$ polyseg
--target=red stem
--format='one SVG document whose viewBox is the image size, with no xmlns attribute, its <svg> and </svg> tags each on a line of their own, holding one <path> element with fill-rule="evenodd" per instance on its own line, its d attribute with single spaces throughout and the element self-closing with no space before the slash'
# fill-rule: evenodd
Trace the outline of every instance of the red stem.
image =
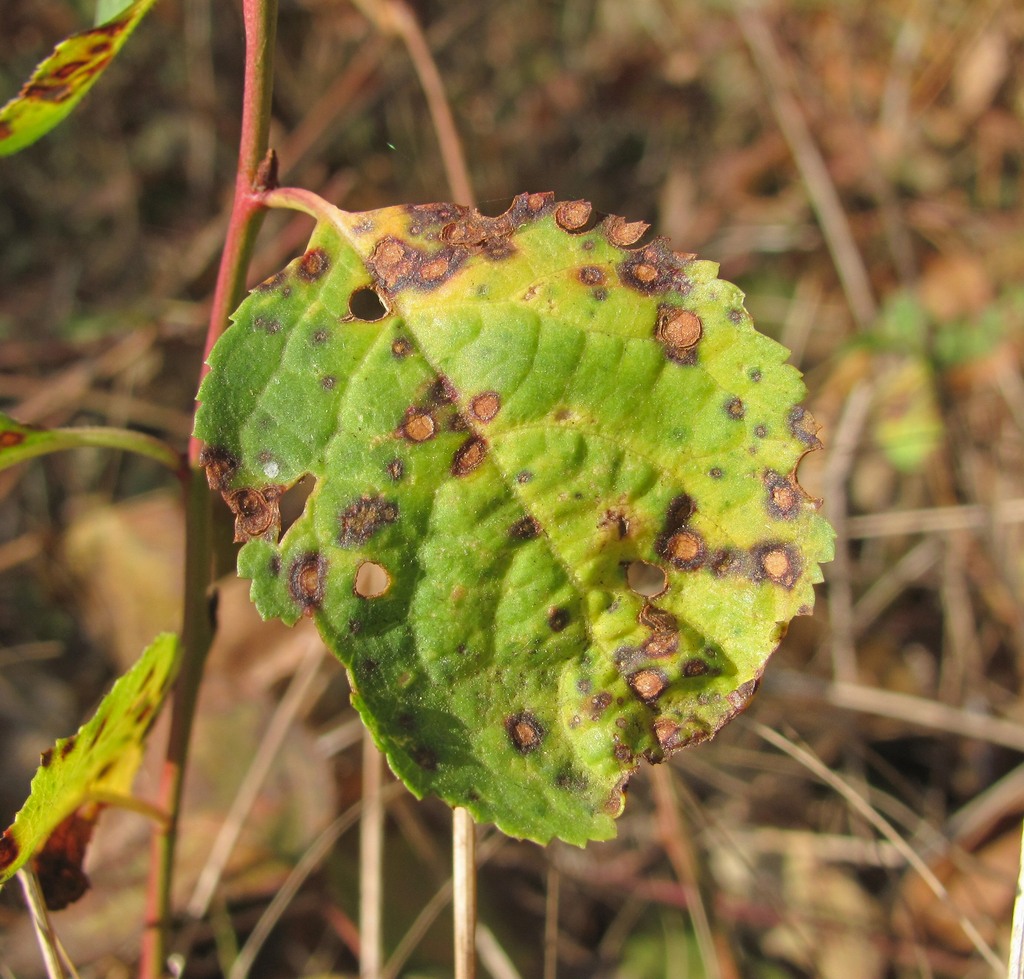
<svg viewBox="0 0 1024 979">
<path fill-rule="evenodd" d="M 210 497 L 199 463 L 201 444 L 193 437 L 189 449 L 190 470 L 184 476 L 187 518 L 184 621 L 182 631 L 183 660 L 175 690 L 167 748 L 157 806 L 169 815 L 168 824 L 153 836 L 139 974 L 142 979 L 157 979 L 165 975 L 171 908 L 172 876 L 187 754 L 202 673 L 213 634 L 209 604 L 211 578 Z M 243 295 L 250 257 L 265 207 L 261 200 L 267 184 L 273 183 L 273 156 L 267 155 L 272 87 L 272 64 L 277 18 L 277 0 L 243 0 L 246 47 L 241 132 L 234 200 L 213 299 L 201 378 L 208 372 L 205 361 Z"/>
<path fill-rule="evenodd" d="M 246 39 L 246 53 L 241 130 L 234 199 L 212 303 L 203 361 L 200 371 L 200 383 L 209 371 L 207 362 L 211 350 L 228 325 L 230 316 L 243 296 L 248 268 L 254 244 L 265 209 L 262 197 L 273 177 L 261 170 L 274 170 L 272 158 L 267 155 L 272 89 L 272 59 L 276 28 L 277 0 L 244 0 L 243 9 Z M 193 437 L 190 443 L 189 460 L 193 467 L 198 465 L 201 444 Z"/>
</svg>

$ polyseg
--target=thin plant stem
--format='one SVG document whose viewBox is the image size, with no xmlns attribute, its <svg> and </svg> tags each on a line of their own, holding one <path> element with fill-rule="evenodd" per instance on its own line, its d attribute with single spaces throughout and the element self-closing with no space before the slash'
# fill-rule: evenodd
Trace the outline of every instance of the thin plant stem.
<svg viewBox="0 0 1024 979">
<path fill-rule="evenodd" d="M 169 815 L 167 825 L 154 833 L 139 972 L 143 979 L 162 977 L 167 952 L 173 870 L 186 760 L 201 679 L 214 630 L 207 596 L 211 580 L 211 498 L 199 465 L 201 445 L 193 436 L 189 446 L 189 470 L 183 475 L 186 505 L 185 603 L 182 636 L 183 657 L 172 706 L 171 725 L 159 793 L 159 807 Z M 246 47 L 240 143 L 234 201 L 213 299 L 200 381 L 205 374 L 209 351 L 227 326 L 230 313 L 240 300 L 263 205 L 257 191 L 272 180 L 272 173 L 261 167 L 267 156 L 272 86 L 272 61 L 276 32 L 277 0 L 243 0 Z"/>
<path fill-rule="evenodd" d="M 360 938 L 359 973 L 361 979 L 377 979 L 380 974 L 383 958 L 382 925 L 383 897 L 383 843 L 384 807 L 382 798 L 383 772 L 383 759 L 368 730 L 364 730 L 362 758 L 362 809 L 360 819 L 360 874 L 359 930 Z"/>
<path fill-rule="evenodd" d="M 448 184 L 455 203 L 469 205 L 474 204 L 474 196 L 462 146 L 441 77 L 422 30 L 413 11 L 404 0 L 389 0 L 386 7 L 390 23 L 405 45 L 424 93 L 437 137 Z"/>
<path fill-rule="evenodd" d="M 457 806 L 453 811 L 453 891 L 455 979 L 474 979 L 476 972 L 475 942 L 477 897 L 476 890 L 476 864 L 475 823 L 467 809 Z"/>
<path fill-rule="evenodd" d="M 208 371 L 207 361 L 213 346 L 227 327 L 230 315 L 243 295 L 249 262 L 265 209 L 261 193 L 275 179 L 267 166 L 270 114 L 273 79 L 273 52 L 276 34 L 277 0 L 243 0 L 246 46 L 241 132 L 234 198 L 212 303 L 200 377 L 200 382 Z M 201 446 L 194 436 L 190 443 L 189 459 L 193 466 L 198 465 Z"/>
<path fill-rule="evenodd" d="M 176 682 L 165 759 L 160 782 L 157 809 L 166 814 L 166 822 L 158 825 L 152 839 L 150 866 L 146 898 L 146 909 L 139 971 L 143 979 L 157 979 L 163 975 L 167 949 L 173 872 L 186 761 L 200 683 L 213 632 L 208 592 L 211 573 L 210 529 L 211 517 L 211 497 L 202 471 L 191 469 L 183 477 L 186 487 L 186 537 L 184 619 L 182 634 L 182 665 Z"/>
<path fill-rule="evenodd" d="M 1009 979 L 1024 979 L 1024 838 L 1022 838 L 1022 848 L 1019 866 L 1018 884 L 1013 909 L 1011 938 L 1007 974 Z"/>
<path fill-rule="evenodd" d="M 700 886 L 700 877 L 696 856 L 690 844 L 693 838 L 683 823 L 670 767 L 666 763 L 653 767 L 652 776 L 659 835 L 677 879 L 686 897 L 687 908 L 707 979 L 720 979 L 723 974 L 708 912 Z"/>
<path fill-rule="evenodd" d="M 36 875 L 24 867 L 16 873 L 22 888 L 33 926 L 45 965 L 48 979 L 68 979 L 62 964 L 56 938 L 51 924 L 42 892 Z"/>
</svg>

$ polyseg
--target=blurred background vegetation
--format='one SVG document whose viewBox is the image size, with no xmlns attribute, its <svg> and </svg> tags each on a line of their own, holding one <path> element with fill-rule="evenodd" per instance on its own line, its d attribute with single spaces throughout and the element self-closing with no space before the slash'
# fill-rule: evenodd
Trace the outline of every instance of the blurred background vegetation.
<svg viewBox="0 0 1024 979">
<path fill-rule="evenodd" d="M 828 448 L 803 461 L 800 479 L 824 504 L 841 537 L 814 615 L 794 622 L 750 711 L 715 739 L 635 778 L 618 841 L 581 850 L 494 840 L 481 875 L 482 960 L 490 975 L 585 977 L 971 977 L 991 973 L 959 922 L 965 913 L 1000 957 L 1006 952 L 1024 806 L 1024 607 L 1021 523 L 1024 519 L 1024 8 L 1011 0 L 767 0 L 521 0 L 515 3 L 422 0 L 413 6 L 443 81 L 481 209 L 498 214 L 516 192 L 546 190 L 651 224 L 677 247 L 721 262 L 723 276 L 741 284 L 758 327 L 791 348 Z M 235 165 L 243 50 L 239 3 L 168 0 L 158 5 L 81 108 L 55 132 L 0 167 L 0 406 L 23 422 L 131 424 L 184 447 Z M 41 750 L 71 730 L 160 628 L 176 626 L 183 529 L 175 487 L 149 462 L 81 450 L 0 473 L 0 820 L 20 806 Z M 182 848 L 180 906 L 187 903 L 246 766 L 282 703 L 294 720 L 204 920 L 192 930 L 188 977 L 218 976 L 308 845 L 359 797 L 360 740 L 341 671 L 308 633 L 258 624 L 241 588 L 228 580 L 200 721 Z M 273 137 L 284 183 L 305 186 L 349 210 L 450 198 L 437 137 L 412 59 L 377 0 L 281 0 Z M 129 976 L 137 943 L 147 828 L 137 816 L 106 815 L 88 865 L 95 889 L 55 922 L 82 976 Z M 356 966 L 356 843 L 348 832 L 299 891 L 256 964 L 253 975 L 350 975 Z M 399 795 L 388 805 L 385 938 L 393 951 L 447 876 L 448 818 L 443 806 Z M 10 97 L 56 40 L 91 23 L 85 0 L 40 0 L 0 5 L 0 98 Z M 0 974 L 30 977 L 42 969 L 15 890 L 0 899 Z M 273 213 L 261 237 L 250 281 L 270 275 L 302 249 L 309 220 Z M 448 912 L 442 909 L 401 968 L 401 975 L 450 975 Z M 688 909 L 704 905 L 717 961 L 701 963 Z M 832 784 L 762 733 L 764 724 L 828 765 Z M 907 863 L 916 854 L 950 893 L 939 901 Z M 897 829 L 907 846 L 893 844 L 852 797 Z M 152 795 L 155 768 L 139 784 Z"/>
</svg>

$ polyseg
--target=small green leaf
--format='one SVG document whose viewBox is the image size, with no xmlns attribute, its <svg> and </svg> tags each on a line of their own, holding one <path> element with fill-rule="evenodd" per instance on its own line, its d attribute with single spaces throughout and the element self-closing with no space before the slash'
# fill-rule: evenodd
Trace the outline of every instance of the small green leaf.
<svg viewBox="0 0 1024 979">
<path fill-rule="evenodd" d="M 877 440 L 892 465 L 904 473 L 918 472 L 941 443 L 944 429 L 936 391 L 934 373 L 927 361 L 919 357 L 907 356 L 891 359 L 883 368 L 877 380 L 874 427 Z"/>
<path fill-rule="evenodd" d="M 82 99 L 124 44 L 139 22 L 154 4 L 156 0 L 136 0 L 116 15 L 97 27 L 72 35 L 57 45 L 51 55 L 40 63 L 19 94 L 0 109 L 0 156 L 13 154 L 36 141 L 60 123 Z"/>
<path fill-rule="evenodd" d="M 182 463 L 180 457 L 170 446 L 151 436 L 135 431 L 104 427 L 87 427 L 56 429 L 45 429 L 19 423 L 0 411 L 0 470 L 43 455 L 80 447 L 107 448 L 133 452 L 149 457 L 176 471 Z"/>
<path fill-rule="evenodd" d="M 58 742 L 43 754 L 41 766 L 32 780 L 30 796 L 0 840 L 0 886 L 31 858 L 38 856 L 56 833 L 58 848 L 64 853 L 80 850 L 96 813 L 78 814 L 79 807 L 128 795 L 142 756 L 145 739 L 177 672 L 179 644 L 176 635 L 162 634 L 149 646 L 132 669 L 117 681 L 94 715 L 77 733 Z"/>
<path fill-rule="evenodd" d="M 810 610 L 820 565 L 832 554 L 832 531 L 795 479 L 799 458 L 819 444 L 815 425 L 800 405 L 805 390 L 783 347 L 755 332 L 737 288 L 716 278 L 717 265 L 671 251 L 664 239 L 637 246 L 647 226 L 611 216 L 590 228 L 590 204 L 525 193 L 499 218 L 449 204 L 397 207 L 361 214 L 308 205 L 320 218 L 306 254 L 253 291 L 212 353 L 197 420 L 208 478 L 235 513 L 240 565 L 260 614 L 290 623 L 308 614 L 349 671 L 357 707 L 395 771 L 417 795 L 432 793 L 515 836 L 578 843 L 613 836 L 626 781 L 643 759 L 657 763 L 684 746 L 705 740 L 746 706 L 790 617 Z M 303 512 L 280 540 L 280 496 L 306 475 L 316 480 Z"/>
</svg>

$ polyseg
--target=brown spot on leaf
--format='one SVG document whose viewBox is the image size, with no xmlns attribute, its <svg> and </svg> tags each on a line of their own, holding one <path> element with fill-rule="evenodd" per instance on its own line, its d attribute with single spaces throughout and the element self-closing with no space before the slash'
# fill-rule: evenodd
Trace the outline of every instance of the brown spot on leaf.
<svg viewBox="0 0 1024 979">
<path fill-rule="evenodd" d="M 817 435 L 819 427 L 811 415 L 801 405 L 796 405 L 791 409 L 788 419 L 788 426 L 791 432 L 803 443 L 814 449 L 821 448 L 822 444 Z"/>
<path fill-rule="evenodd" d="M 321 555 L 313 551 L 293 559 L 289 572 L 289 591 L 292 597 L 303 609 L 304 614 L 312 614 L 323 602 L 327 568 L 327 560 Z"/>
<path fill-rule="evenodd" d="M 77 735 L 71 735 L 62 742 L 59 747 L 60 753 L 62 759 L 66 758 L 73 751 L 77 741 Z"/>
<path fill-rule="evenodd" d="M 672 752 L 684 746 L 682 727 L 675 721 L 667 717 L 661 717 L 656 720 L 654 724 L 655 735 L 662 749 L 667 752 Z"/>
<path fill-rule="evenodd" d="M 702 536 L 695 531 L 684 529 L 659 540 L 658 545 L 659 554 L 680 570 L 695 570 L 703 566 L 706 555 L 706 549 Z"/>
<path fill-rule="evenodd" d="M 19 445 L 25 440 L 25 434 L 20 432 L 10 431 L 5 431 L 0 434 L 0 449 L 9 448 Z"/>
<path fill-rule="evenodd" d="M 320 384 L 323 389 L 327 391 L 333 390 L 336 385 L 336 378 L 331 375 L 326 375 L 320 379 Z"/>
<path fill-rule="evenodd" d="M 509 529 L 509 536 L 514 539 L 521 540 L 529 540 L 538 537 L 541 531 L 539 523 L 532 516 L 525 516 L 511 525 Z"/>
<path fill-rule="evenodd" d="M 42 848 L 32 860 L 33 868 L 38 878 L 46 906 L 50 911 L 62 910 L 85 894 L 90 885 L 83 868 L 86 852 L 95 824 L 97 812 L 93 810 L 88 816 L 76 811 L 62 821 L 53 831 Z"/>
<path fill-rule="evenodd" d="M 737 420 L 743 419 L 745 415 L 745 407 L 743 401 L 737 397 L 733 397 L 726 402 L 725 407 L 726 414 L 732 419 Z"/>
<path fill-rule="evenodd" d="M 692 497 L 685 493 L 681 493 L 672 499 L 667 507 L 664 528 L 664 533 L 671 533 L 684 527 L 697 510 L 696 503 Z"/>
<path fill-rule="evenodd" d="M 663 671 L 657 668 L 646 668 L 633 673 L 627 677 L 627 683 L 637 697 L 647 704 L 653 704 L 664 691 L 668 684 L 668 677 Z"/>
<path fill-rule="evenodd" d="M 767 543 L 755 548 L 753 554 L 753 580 L 770 580 L 790 590 L 798 579 L 802 568 L 799 554 L 793 545 L 782 543 Z"/>
<path fill-rule="evenodd" d="M 458 392 L 450 380 L 446 376 L 441 375 L 432 383 L 427 394 L 427 399 L 429 403 L 435 406 L 439 406 L 451 404 L 458 400 Z"/>
<path fill-rule="evenodd" d="M 659 608 L 649 603 L 645 603 L 638 618 L 641 625 L 656 632 L 674 633 L 678 631 L 677 617 L 667 610 Z"/>
<path fill-rule="evenodd" d="M 545 735 L 544 728 L 533 714 L 527 711 L 523 711 L 506 718 L 505 725 L 506 731 L 515 749 L 522 754 L 528 754 L 539 748 Z"/>
<path fill-rule="evenodd" d="M 660 631 L 654 633 L 643 642 L 641 652 L 645 658 L 662 659 L 673 656 L 678 651 L 679 641 L 678 632 Z"/>
<path fill-rule="evenodd" d="M 713 574 L 720 578 L 732 575 L 747 575 L 749 570 L 749 561 L 745 552 L 731 548 L 723 548 L 715 551 L 707 562 Z"/>
<path fill-rule="evenodd" d="M 48 748 L 40 754 L 40 766 L 43 768 L 48 768 L 52 762 L 53 756 L 53 748 Z"/>
<path fill-rule="evenodd" d="M 731 708 L 726 720 L 731 720 L 748 707 L 760 684 L 760 678 L 753 678 L 727 694 L 727 699 Z"/>
<path fill-rule="evenodd" d="M 308 251 L 303 255 L 298 265 L 297 274 L 300 279 L 308 284 L 314 282 L 323 276 L 330 266 L 330 260 L 325 250 L 321 248 L 316 248 Z"/>
<path fill-rule="evenodd" d="M 406 439 L 415 443 L 421 443 L 430 439 L 436 434 L 437 425 L 433 415 L 429 412 L 412 407 L 408 409 L 404 420 L 399 430 L 399 434 Z"/>
<path fill-rule="evenodd" d="M 391 347 L 393 356 L 397 359 L 403 359 L 413 352 L 413 347 L 411 342 L 405 337 L 398 337 L 392 342 Z"/>
<path fill-rule="evenodd" d="M 528 470 L 522 470 L 516 474 L 515 478 L 517 483 L 522 484 L 526 484 L 532 481 L 534 474 Z"/>
<path fill-rule="evenodd" d="M 451 465 L 451 472 L 453 476 L 458 477 L 466 476 L 482 464 L 487 454 L 488 444 L 485 439 L 478 436 L 472 436 L 463 443 L 455 452 Z"/>
<path fill-rule="evenodd" d="M 596 266 L 589 265 L 578 268 L 577 277 L 582 284 L 589 286 L 600 286 L 605 284 L 606 278 L 604 271 L 600 268 Z"/>
<path fill-rule="evenodd" d="M 790 480 L 773 471 L 769 470 L 765 474 L 764 480 L 767 491 L 767 510 L 771 517 L 778 519 L 792 519 L 799 513 L 802 494 L 798 487 Z"/>
<path fill-rule="evenodd" d="M 629 764 L 633 763 L 634 759 L 633 753 L 628 746 L 617 741 L 613 744 L 613 754 L 617 761 L 623 764 Z"/>
<path fill-rule="evenodd" d="M 353 589 L 357 596 L 364 599 L 374 599 L 382 596 L 389 590 L 391 583 L 391 577 L 383 566 L 375 562 L 365 561 L 358 566 L 355 577 Z"/>
<path fill-rule="evenodd" d="M 282 487 L 270 485 L 262 489 L 246 488 L 223 494 L 225 501 L 235 515 L 234 542 L 246 542 L 252 539 L 262 537 L 270 538 L 275 536 L 280 527 L 280 517 L 279 500 Z"/>
<path fill-rule="evenodd" d="M 14 839 L 10 829 L 6 829 L 0 839 L 0 871 L 4 870 L 16 861 L 20 852 L 20 848 L 18 844 Z"/>
<path fill-rule="evenodd" d="M 683 677 L 690 678 L 695 678 L 707 675 L 710 671 L 710 668 L 704 660 L 699 658 L 692 658 L 685 661 L 681 666 L 681 673 Z"/>
<path fill-rule="evenodd" d="M 570 619 L 570 615 L 568 609 L 561 607 L 553 607 L 548 610 L 547 620 L 548 624 L 552 631 L 557 632 L 563 631 L 569 623 Z"/>
<path fill-rule="evenodd" d="M 434 283 L 440 281 L 449 275 L 451 262 L 448 256 L 441 255 L 422 264 L 419 269 L 419 276 L 422 281 L 430 283 Z"/>
<path fill-rule="evenodd" d="M 701 338 L 703 328 L 701 319 L 691 311 L 664 304 L 659 307 L 655 330 L 655 338 L 662 344 L 669 359 L 679 363 L 692 364 L 696 360 L 693 349 Z"/>
<path fill-rule="evenodd" d="M 401 284 L 408 280 L 415 268 L 418 254 L 414 249 L 389 234 L 378 242 L 367 264 L 384 288 L 392 292 Z"/>
<path fill-rule="evenodd" d="M 54 103 L 60 103 L 66 101 L 74 92 L 73 88 L 65 82 L 52 83 L 43 81 L 25 85 L 19 94 L 22 98 Z"/>
<path fill-rule="evenodd" d="M 610 243 L 618 247 L 623 248 L 636 244 L 651 226 L 643 221 L 628 222 L 619 215 L 610 215 L 601 223 L 601 228 L 605 236 Z"/>
<path fill-rule="evenodd" d="M 279 271 L 256 286 L 256 291 L 263 292 L 267 292 L 275 290 L 286 282 L 288 277 L 287 271 Z"/>
<path fill-rule="evenodd" d="M 589 713 L 591 720 L 597 721 L 613 701 L 613 697 L 611 693 L 604 691 L 595 695 L 589 699 Z"/>
<path fill-rule="evenodd" d="M 663 250 L 654 245 L 650 245 L 630 254 L 618 267 L 618 274 L 624 284 L 646 295 L 654 295 L 667 291 L 673 283 L 673 267 L 664 260 Z"/>
<path fill-rule="evenodd" d="M 491 421 L 499 412 L 501 405 L 500 396 L 495 391 L 488 391 L 475 396 L 470 403 L 470 413 L 478 420 L 485 423 Z"/>
<path fill-rule="evenodd" d="M 436 771 L 439 763 L 439 759 L 436 752 L 432 749 L 426 746 L 416 746 L 410 750 L 410 756 L 417 765 L 427 771 Z"/>
<path fill-rule="evenodd" d="M 385 469 L 388 475 L 393 481 L 398 482 L 403 478 L 405 470 L 404 462 L 399 458 L 394 458 L 386 464 Z"/>
<path fill-rule="evenodd" d="M 599 523 L 600 527 L 611 530 L 615 537 L 620 540 L 624 539 L 629 534 L 630 524 L 627 514 L 621 510 L 610 509 L 605 512 Z"/>
<path fill-rule="evenodd" d="M 344 509 L 339 517 L 339 531 L 338 542 L 342 548 L 355 548 L 360 547 L 385 525 L 393 523 L 398 518 L 399 510 L 397 503 L 381 497 L 369 497 L 365 496 Z"/>
<path fill-rule="evenodd" d="M 579 230 L 585 227 L 591 216 L 593 206 L 585 200 L 576 201 L 562 202 L 557 205 L 555 211 L 555 220 L 559 227 L 570 232 Z"/>
<path fill-rule="evenodd" d="M 81 68 L 86 66 L 89 62 L 82 60 L 73 60 L 58 67 L 52 71 L 52 76 L 61 79 L 67 79 Z"/>
<path fill-rule="evenodd" d="M 222 491 L 226 489 L 238 469 L 240 464 L 238 458 L 233 453 L 226 449 L 212 446 L 205 446 L 200 454 L 199 463 L 205 470 L 209 486 L 213 491 Z"/>
</svg>

